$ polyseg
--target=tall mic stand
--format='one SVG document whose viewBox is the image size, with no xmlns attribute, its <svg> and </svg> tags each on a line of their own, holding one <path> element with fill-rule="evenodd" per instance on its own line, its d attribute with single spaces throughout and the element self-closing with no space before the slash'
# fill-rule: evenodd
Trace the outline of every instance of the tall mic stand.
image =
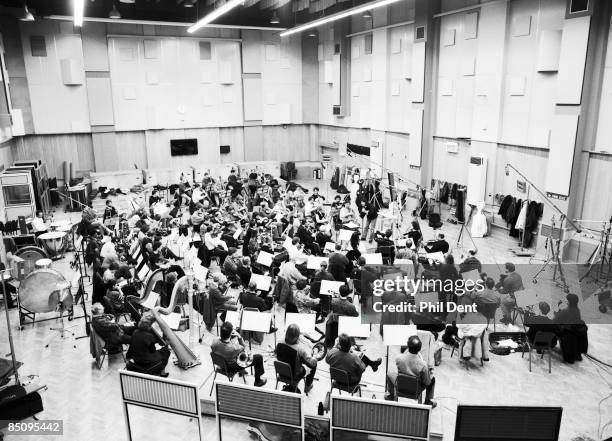
<svg viewBox="0 0 612 441">
<path fill-rule="evenodd" d="M 76 246 L 75 238 L 75 234 L 73 231 L 72 239 L 75 256 L 74 264 L 78 267 L 79 277 L 76 304 L 80 301 L 84 316 L 85 322 L 85 335 L 77 337 L 75 338 L 78 339 L 89 337 L 90 333 L 91 319 L 87 311 L 85 301 L 85 290 L 83 282 L 83 278 L 88 278 L 91 282 L 91 277 L 87 274 L 84 261 L 85 251 L 85 237 L 83 236 L 79 247 Z M 62 197 L 72 201 L 83 207 L 89 208 L 88 206 L 78 201 L 56 189 L 53 190 Z"/>
</svg>

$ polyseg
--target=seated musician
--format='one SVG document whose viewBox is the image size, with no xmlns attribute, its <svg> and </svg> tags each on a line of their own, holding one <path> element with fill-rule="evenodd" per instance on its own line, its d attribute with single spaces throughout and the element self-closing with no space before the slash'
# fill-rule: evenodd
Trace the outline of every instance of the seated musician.
<svg viewBox="0 0 612 441">
<path fill-rule="evenodd" d="M 319 228 L 327 223 L 327 218 L 324 210 L 322 206 L 319 202 L 314 202 L 313 209 L 310 214 L 317 228 Z M 320 245 L 318 239 L 317 241 Z"/>
<path fill-rule="evenodd" d="M 293 301 L 299 313 L 308 313 L 317 312 L 321 309 L 319 307 L 320 299 L 314 298 L 310 295 L 310 287 L 307 285 L 306 280 L 298 280 L 295 286 L 295 290 L 293 294 Z"/>
<path fill-rule="evenodd" d="M 355 306 L 349 297 L 350 292 L 350 288 L 346 285 L 339 286 L 339 297 L 332 298 L 331 309 L 333 313 L 342 316 L 350 316 L 355 317 L 360 316 Z"/>
<path fill-rule="evenodd" d="M 163 279 L 157 281 L 153 287 L 153 291 L 159 294 L 160 299 L 159 302 L 162 307 L 168 307 L 174 287 L 176 283 L 178 276 L 176 272 L 168 272 Z"/>
<path fill-rule="evenodd" d="M 227 246 L 224 242 L 220 240 L 220 231 L 213 227 L 207 227 L 204 234 L 203 240 L 206 247 L 210 256 L 217 256 L 219 259 L 219 264 L 222 265 L 228 253 L 227 250 Z M 201 231 L 204 229 L 201 227 Z"/>
<path fill-rule="evenodd" d="M 117 216 L 117 211 L 115 207 L 113 206 L 112 201 L 108 200 L 107 200 L 105 204 L 105 208 L 103 216 L 103 222 L 109 219 Z"/>
<path fill-rule="evenodd" d="M 316 241 L 322 251 L 323 250 L 325 249 L 325 245 L 329 242 L 331 242 L 331 230 L 329 225 L 327 224 L 323 224 L 318 227 L 318 231 L 316 235 Z"/>
<path fill-rule="evenodd" d="M 244 368 L 237 364 L 239 354 L 245 351 L 246 346 L 244 341 L 240 334 L 234 331 L 232 323 L 225 321 L 220 328 L 220 336 L 214 340 L 211 346 L 211 352 L 220 355 L 225 361 L 226 366 L 230 374 L 233 373 L 243 372 Z M 250 365 L 254 368 L 255 379 L 254 386 L 261 387 L 265 385 L 267 380 L 260 377 L 265 373 L 262 354 L 254 354 Z"/>
<path fill-rule="evenodd" d="M 271 310 L 272 306 L 272 298 L 266 295 L 260 296 L 257 290 L 257 284 L 254 280 L 248 283 L 248 289 L 240 294 L 240 302 L 244 308 L 255 308 L 262 312 Z"/>
<path fill-rule="evenodd" d="M 314 225 L 311 219 L 309 217 L 305 222 L 301 222 L 296 232 L 296 236 L 300 239 L 300 241 L 303 245 L 304 249 L 310 251 L 314 255 L 322 255 L 321 249 L 315 240 L 314 233 Z"/>
<path fill-rule="evenodd" d="M 299 280 L 305 280 L 306 278 L 297 268 L 294 262 L 290 261 L 291 260 L 287 260 L 281 264 L 280 269 L 278 276 L 283 278 L 287 280 L 292 286 Z"/>
<path fill-rule="evenodd" d="M 336 345 L 329 351 L 326 357 L 326 361 L 330 367 L 344 371 L 348 374 L 348 384 L 343 384 L 342 386 L 352 387 L 357 386 L 360 382 L 363 373 L 369 366 L 375 373 L 382 362 L 382 358 L 372 361 L 362 352 L 356 351 L 353 347 L 354 343 L 353 339 L 343 332 L 338 337 Z"/>
<path fill-rule="evenodd" d="M 91 308 L 92 316 L 91 324 L 94 330 L 106 343 L 106 348 L 110 353 L 113 349 L 120 348 L 122 344 L 130 344 L 133 332 L 136 328 L 132 323 L 120 324 L 116 323 L 114 315 L 104 313 L 104 306 L 100 303 L 94 303 Z"/>
<path fill-rule="evenodd" d="M 345 201 L 343 204 L 342 208 L 340 210 L 339 216 L 341 223 L 345 224 L 352 221 L 355 221 L 355 215 L 351 207 L 351 205 L 349 201 Z"/>
<path fill-rule="evenodd" d="M 214 273 L 208 284 L 210 301 L 214 308 L 215 312 L 223 310 L 226 311 L 229 310 L 237 310 L 237 304 L 236 299 L 230 295 L 223 295 L 222 290 L 226 288 L 221 285 L 223 277 L 220 273 Z M 225 319 L 225 311 L 220 318 L 223 322 Z"/>
<path fill-rule="evenodd" d="M 298 369 L 293 372 L 294 376 L 298 378 L 304 376 L 307 368 L 308 368 L 309 372 L 307 376 L 305 376 L 305 388 L 304 393 L 307 394 L 312 390 L 314 380 L 317 368 L 317 360 L 312 357 L 312 352 L 299 342 L 300 336 L 301 335 L 299 326 L 296 324 L 292 324 L 287 327 L 284 342 L 298 353 Z"/>
<path fill-rule="evenodd" d="M 429 243 L 424 247 L 427 253 L 441 252 L 444 254 L 448 253 L 450 247 L 448 243 L 445 239 L 444 233 L 438 233 L 436 240 Z"/>
<path fill-rule="evenodd" d="M 32 231 L 36 237 L 46 232 L 47 232 L 47 227 L 44 220 L 43 213 L 39 211 L 37 211 L 36 216 L 32 218 L 31 223 L 31 227 Z"/>
<path fill-rule="evenodd" d="M 164 371 L 170 356 L 170 351 L 166 345 L 157 350 L 159 339 L 152 329 L 152 325 L 154 321 L 162 320 L 156 310 L 152 310 L 148 313 L 143 315 L 138 323 L 137 328 L 132 334 L 132 338 L 130 344 L 127 354 L 128 359 L 133 360 L 134 364 L 146 370 L 151 374 L 167 377 L 168 373 Z"/>
<path fill-rule="evenodd" d="M 548 316 L 550 312 L 550 305 L 546 302 L 540 302 L 538 305 L 539 314 L 533 314 L 525 315 L 525 326 L 528 328 L 527 333 L 527 337 L 529 342 L 533 343 L 535 336 L 538 332 L 551 332 L 557 334 L 559 330 L 558 327 Z M 552 347 L 556 346 L 557 338 L 554 337 Z"/>
<path fill-rule="evenodd" d="M 314 274 L 313 280 L 320 280 L 318 281 L 325 280 L 333 281 L 335 280 L 332 274 L 327 270 L 328 266 L 328 265 L 326 261 L 321 261 L 320 265 L 320 269 Z"/>
<path fill-rule="evenodd" d="M 425 405 L 431 405 L 433 409 L 438 404 L 433 400 L 435 385 L 435 379 L 433 375 L 433 368 L 428 368 L 427 362 L 423 359 L 420 353 L 422 344 L 418 336 L 411 336 L 407 341 L 408 350 L 396 358 L 396 362 L 397 372 L 391 370 L 387 376 L 387 393 L 384 399 L 391 400 L 395 400 L 395 383 L 398 372 L 404 374 L 415 376 L 419 379 L 420 386 L 425 389 L 426 394 L 425 401 Z"/>
<path fill-rule="evenodd" d="M 411 223 L 411 227 L 409 231 L 404 235 L 406 236 L 410 239 L 415 246 L 417 246 L 421 240 L 423 236 L 421 231 L 420 226 L 417 220 L 413 220 Z"/>
<path fill-rule="evenodd" d="M 392 229 L 387 229 L 384 234 L 376 231 L 374 238 L 377 244 L 376 253 L 382 254 L 383 258 L 383 262 L 386 264 L 393 264 L 395 257 L 395 245 L 392 239 Z"/>
<path fill-rule="evenodd" d="M 238 249 L 235 247 L 228 247 L 228 255 L 225 260 L 222 267 L 223 271 L 230 280 L 236 276 L 237 276 L 238 264 L 240 258 L 237 253 Z"/>
<path fill-rule="evenodd" d="M 319 201 L 324 201 L 325 199 L 326 198 L 319 193 L 320 189 L 318 187 L 314 187 L 312 191 L 312 193 L 308 198 L 309 201 L 314 201 L 312 202 Z"/>
<path fill-rule="evenodd" d="M 459 266 L 459 272 L 462 273 L 477 270 L 479 273 L 482 272 L 482 264 L 476 256 L 477 252 L 475 249 L 470 249 L 468 252 L 468 256 Z"/>
</svg>

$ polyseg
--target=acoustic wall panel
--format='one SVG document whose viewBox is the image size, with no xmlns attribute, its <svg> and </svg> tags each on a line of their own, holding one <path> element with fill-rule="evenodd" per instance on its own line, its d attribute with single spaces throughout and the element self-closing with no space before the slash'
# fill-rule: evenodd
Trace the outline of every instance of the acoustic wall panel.
<svg viewBox="0 0 612 441">
<path fill-rule="evenodd" d="M 333 70 L 333 63 L 331 60 L 327 60 L 325 61 L 324 62 L 324 73 L 323 77 L 324 79 L 324 83 L 331 84 L 333 84 L 333 77 L 334 79 Z"/>
<path fill-rule="evenodd" d="M 578 123 L 578 115 L 554 115 L 552 123 L 549 154 L 545 188 L 547 192 L 565 196 L 569 195 L 570 182 L 573 165 L 574 153 Z"/>
<path fill-rule="evenodd" d="M 82 85 L 84 80 L 84 74 L 83 67 L 79 61 L 72 58 L 62 59 L 60 62 L 61 74 L 64 85 L 72 86 L 73 85 Z"/>
<path fill-rule="evenodd" d="M 233 67 L 231 61 L 221 61 L 219 64 L 219 83 L 226 85 L 234 83 L 233 72 Z"/>
<path fill-rule="evenodd" d="M 261 31 L 255 30 L 243 30 L 242 33 L 243 37 L 242 42 L 242 69 L 243 73 L 261 73 L 262 69 L 262 56 L 261 35 Z"/>
<path fill-rule="evenodd" d="M 421 165 L 422 149 L 423 113 L 423 109 L 416 109 L 411 112 L 409 144 L 409 161 L 410 165 L 420 167 Z"/>
<path fill-rule="evenodd" d="M 582 90 L 586 58 L 591 16 L 584 16 L 565 20 L 563 30 L 561 44 L 557 83 L 557 104 L 579 105 L 581 101 Z"/>
<path fill-rule="evenodd" d="M 110 78 L 104 78 L 92 77 L 86 79 L 87 92 L 89 105 L 89 114 L 90 124 L 93 126 L 110 126 L 114 124 L 113 108 L 111 84 Z"/>
<path fill-rule="evenodd" d="M 478 18 L 479 16 L 478 12 L 472 12 L 464 14 L 464 39 L 468 40 L 477 38 L 478 34 Z"/>
<path fill-rule="evenodd" d="M 393 38 L 391 41 L 391 53 L 394 54 L 399 54 L 402 50 L 402 42 L 401 38 Z"/>
<path fill-rule="evenodd" d="M 371 82 L 372 80 L 372 70 L 370 66 L 366 66 L 363 70 L 363 81 L 366 82 Z"/>
<path fill-rule="evenodd" d="M 279 123 L 282 124 L 292 124 L 291 105 L 287 103 L 284 103 L 279 105 Z"/>
<path fill-rule="evenodd" d="M 445 78 L 441 78 L 440 77 L 439 82 L 440 95 L 445 96 L 452 96 L 454 92 L 453 81 L 452 79 Z"/>
<path fill-rule="evenodd" d="M 268 61 L 277 61 L 279 57 L 279 49 L 278 45 L 274 44 L 266 44 L 265 47 L 265 60 Z"/>
<path fill-rule="evenodd" d="M 525 92 L 526 78 L 523 76 L 513 76 L 509 78 L 508 88 L 510 96 L 524 96 Z"/>
<path fill-rule="evenodd" d="M 159 41 L 156 39 L 143 39 L 144 53 L 144 59 L 157 59 L 159 56 Z"/>
<path fill-rule="evenodd" d="M 425 41 L 421 42 L 417 42 L 413 44 L 412 63 L 412 76 L 411 99 L 414 102 L 422 103 L 424 99 L 425 66 Z"/>
<path fill-rule="evenodd" d="M 248 77 L 243 79 L 244 101 L 244 117 L 245 121 L 251 121 L 255 120 L 259 121 L 263 120 L 262 98 L 262 81 L 261 77 L 252 78 Z"/>
<path fill-rule="evenodd" d="M 463 76 L 473 76 L 475 75 L 476 65 L 476 61 L 475 57 L 470 57 L 468 56 L 462 60 L 461 68 L 461 72 Z"/>
<path fill-rule="evenodd" d="M 515 37 L 528 36 L 531 32 L 531 15 L 524 15 L 522 16 L 518 16 L 513 19 L 512 26 L 512 36 Z"/>
<path fill-rule="evenodd" d="M 454 29 L 446 29 L 443 31 L 442 38 L 442 42 L 443 46 L 454 46 L 455 44 L 456 30 Z"/>
<path fill-rule="evenodd" d="M 562 30 L 542 30 L 539 37 L 538 46 L 536 70 L 539 72 L 553 72 L 558 71 L 562 36 Z"/>
</svg>

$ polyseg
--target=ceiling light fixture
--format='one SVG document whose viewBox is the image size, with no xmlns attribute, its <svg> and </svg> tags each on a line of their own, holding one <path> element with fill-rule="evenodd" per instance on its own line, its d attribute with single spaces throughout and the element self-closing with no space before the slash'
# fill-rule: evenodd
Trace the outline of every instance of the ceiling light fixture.
<svg viewBox="0 0 612 441">
<path fill-rule="evenodd" d="M 183 5 L 185 6 L 183 7 L 189 8 L 194 7 L 195 4 L 197 0 L 185 0 Z"/>
<path fill-rule="evenodd" d="M 113 6 L 110 12 L 109 13 L 109 18 L 114 19 L 121 19 L 121 15 L 114 2 L 113 1 Z"/>
<path fill-rule="evenodd" d="M 27 22 L 35 21 L 35 19 L 31 12 L 29 10 L 26 3 L 24 6 L 21 16 L 19 18 L 20 21 L 29 21 Z"/>
<path fill-rule="evenodd" d="M 341 19 L 373 9 L 389 5 L 401 0 L 381 0 L 368 3 L 364 5 L 348 9 L 310 22 L 302 25 L 297 26 L 280 33 L 281 38 L 282 37 L 301 32 L 305 30 L 320 26 L 327 23 Z"/>
<path fill-rule="evenodd" d="M 270 20 L 270 23 L 273 24 L 279 24 L 280 22 L 280 21 L 277 14 L 276 15 L 276 11 L 274 11 Z"/>
<path fill-rule="evenodd" d="M 362 16 L 365 19 L 371 19 L 372 17 L 372 15 L 370 11 L 368 10 L 369 11 L 365 11 Z"/>
<path fill-rule="evenodd" d="M 83 22 L 84 12 L 84 0 L 73 0 L 73 6 L 74 10 L 73 14 L 74 18 L 74 25 L 78 27 L 82 26 Z"/>
<path fill-rule="evenodd" d="M 187 31 L 188 33 L 192 33 L 212 22 L 239 5 L 243 4 L 243 0 L 228 0 L 227 2 L 204 17 L 188 28 Z"/>
<path fill-rule="evenodd" d="M 318 32 L 315 30 L 310 31 L 307 35 L 309 37 L 316 37 L 318 36 Z"/>
</svg>

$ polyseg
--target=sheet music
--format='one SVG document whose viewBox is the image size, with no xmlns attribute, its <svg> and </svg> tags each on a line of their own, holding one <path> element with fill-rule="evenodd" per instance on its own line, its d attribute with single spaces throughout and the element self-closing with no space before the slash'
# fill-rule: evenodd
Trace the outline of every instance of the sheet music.
<svg viewBox="0 0 612 441">
<path fill-rule="evenodd" d="M 208 269 L 198 264 L 199 265 L 192 265 L 192 269 L 194 274 L 194 278 L 199 281 L 204 282 L 205 282 L 207 277 L 208 271 Z"/>
<path fill-rule="evenodd" d="M 326 242 L 324 249 L 326 251 L 332 252 L 335 251 L 335 243 L 333 242 Z"/>
<path fill-rule="evenodd" d="M 350 230 L 342 229 L 339 231 L 338 240 L 341 241 L 350 241 L 352 234 L 353 236 L 354 231 Z"/>
<path fill-rule="evenodd" d="M 538 294 L 534 290 L 530 290 L 524 289 L 526 290 L 516 291 L 515 293 L 516 303 L 519 308 L 524 308 L 538 304 L 541 300 L 538 298 Z"/>
<path fill-rule="evenodd" d="M 285 248 L 290 247 L 292 244 L 292 239 L 291 237 L 287 237 L 284 241 L 282 246 Z"/>
<path fill-rule="evenodd" d="M 286 313 L 285 322 L 285 326 L 287 327 L 292 324 L 298 325 L 301 333 L 304 334 L 309 334 L 315 332 L 316 320 L 316 314 Z"/>
<path fill-rule="evenodd" d="M 156 306 L 160 296 L 159 295 L 158 293 L 152 291 L 147 298 L 146 301 L 141 303 L 142 306 L 147 309 L 152 309 Z"/>
<path fill-rule="evenodd" d="M 395 259 L 394 261 L 394 265 L 414 265 L 414 263 L 412 260 L 408 259 Z"/>
<path fill-rule="evenodd" d="M 371 253 L 369 254 L 365 254 L 361 255 L 365 258 L 367 264 L 372 264 L 370 265 L 378 264 L 383 265 L 382 254 L 378 253 Z"/>
<path fill-rule="evenodd" d="M 371 331 L 370 324 L 361 324 L 361 317 L 357 317 L 339 316 L 338 332 L 339 334 L 344 333 L 351 337 L 364 338 L 369 338 Z"/>
<path fill-rule="evenodd" d="M 426 255 L 428 260 L 435 261 L 440 263 L 444 263 L 445 260 L 444 255 L 442 252 L 436 252 L 432 253 L 427 253 Z"/>
<path fill-rule="evenodd" d="M 145 264 L 138 273 L 138 277 L 141 281 L 145 281 L 149 273 L 149 269 L 147 265 Z"/>
<path fill-rule="evenodd" d="M 349 223 L 344 224 L 345 227 L 351 229 L 359 228 L 359 225 L 356 223 L 352 221 L 348 222 Z"/>
<path fill-rule="evenodd" d="M 240 311 L 236 311 L 228 310 L 226 314 L 226 316 L 225 321 L 229 322 L 233 325 L 235 329 L 240 329 L 241 320 Z"/>
<path fill-rule="evenodd" d="M 181 318 L 181 314 L 179 313 L 171 313 L 168 315 L 161 315 L 162 318 L 169 327 L 173 330 L 178 330 L 179 328 Z"/>
<path fill-rule="evenodd" d="M 256 262 L 262 265 L 269 267 L 272 265 L 273 261 L 273 255 L 269 253 L 264 251 L 260 251 L 257 258 Z"/>
<path fill-rule="evenodd" d="M 272 318 L 272 314 L 269 312 L 247 311 L 245 309 L 242 314 L 241 326 L 241 330 L 247 331 L 260 332 L 268 333 L 270 330 L 270 326 Z"/>
<path fill-rule="evenodd" d="M 345 282 L 339 281 L 322 280 L 321 283 L 320 290 L 320 294 L 328 295 L 332 295 L 336 294 L 339 295 L 339 287 L 345 284 Z"/>
<path fill-rule="evenodd" d="M 271 282 L 271 277 L 263 275 L 256 274 L 252 274 L 250 280 L 255 282 L 257 286 L 257 290 L 266 291 L 270 290 Z"/>
<path fill-rule="evenodd" d="M 308 258 L 307 265 L 307 269 L 318 270 L 320 269 L 320 265 L 322 261 L 328 263 L 328 257 L 323 257 L 310 255 Z"/>
<path fill-rule="evenodd" d="M 383 332 L 384 334 L 383 339 L 385 346 L 400 346 L 407 345 L 408 338 L 414 335 L 417 335 L 417 330 L 416 325 L 383 325 Z"/>
<path fill-rule="evenodd" d="M 236 241 L 239 238 L 243 230 L 241 229 L 243 228 L 238 228 L 234 234 L 233 233 L 233 237 Z"/>
</svg>

